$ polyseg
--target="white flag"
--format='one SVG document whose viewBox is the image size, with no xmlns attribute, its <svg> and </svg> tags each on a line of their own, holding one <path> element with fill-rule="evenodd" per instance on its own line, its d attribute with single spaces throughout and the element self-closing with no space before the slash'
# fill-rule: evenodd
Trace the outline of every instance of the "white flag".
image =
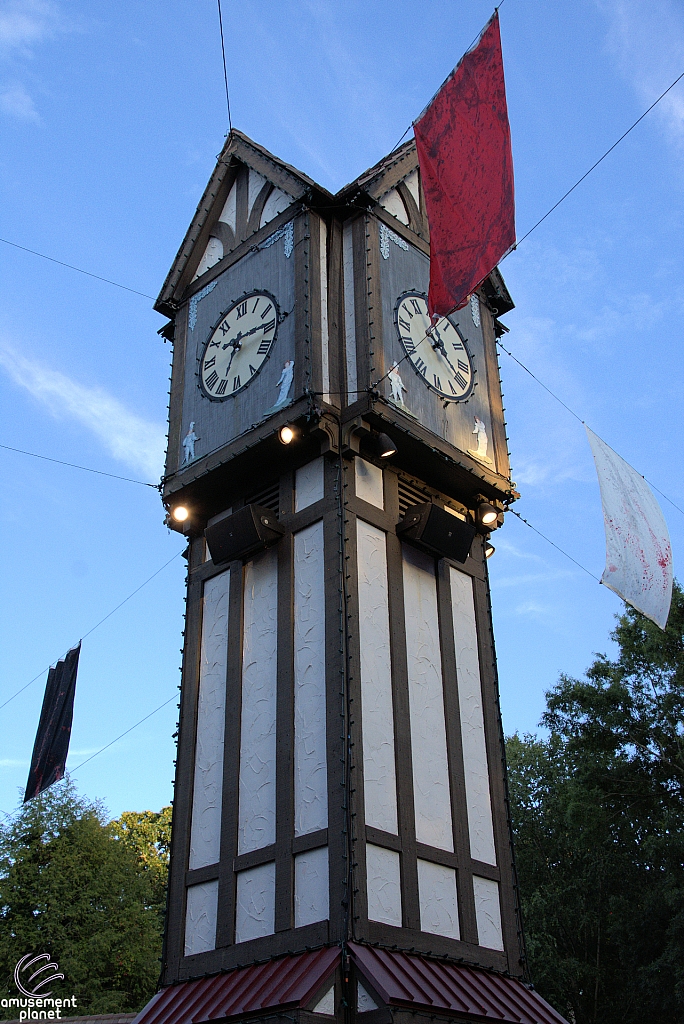
<svg viewBox="0 0 684 1024">
<path fill-rule="evenodd" d="M 667 528 L 661 509 L 644 478 L 587 427 L 585 427 L 597 470 L 603 508 L 606 542 L 606 564 L 601 581 L 625 601 L 665 630 L 671 602 L 673 574 L 671 545 Z"/>
</svg>

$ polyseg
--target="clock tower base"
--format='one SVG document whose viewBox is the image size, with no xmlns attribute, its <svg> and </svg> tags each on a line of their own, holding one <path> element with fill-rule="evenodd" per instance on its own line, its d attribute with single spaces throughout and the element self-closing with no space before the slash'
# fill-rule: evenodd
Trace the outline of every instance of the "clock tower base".
<svg viewBox="0 0 684 1024">
<path fill-rule="evenodd" d="M 563 1018 L 528 985 L 517 979 L 451 961 L 348 942 L 345 946 L 325 947 L 237 968 L 227 973 L 170 986 L 157 994 L 132 1024 L 201 1024 L 245 1019 L 291 1024 L 323 1024 L 327 1020 L 350 1024 L 358 1019 L 359 1024 L 430 1024 L 452 1022 L 494 1021 L 521 1024 L 565 1024 Z"/>
</svg>

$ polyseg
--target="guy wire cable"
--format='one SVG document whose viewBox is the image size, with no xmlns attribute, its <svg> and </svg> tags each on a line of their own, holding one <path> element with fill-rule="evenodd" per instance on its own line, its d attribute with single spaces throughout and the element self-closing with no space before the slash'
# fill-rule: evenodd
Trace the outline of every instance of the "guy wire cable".
<svg viewBox="0 0 684 1024">
<path fill-rule="evenodd" d="M 674 87 L 684 76 L 683 71 L 617 140 L 572 186 L 521 238 L 516 241 L 509 251 L 502 258 L 501 262 L 525 240 L 585 179 L 619 144 Z"/>
<path fill-rule="evenodd" d="M 429 107 L 437 94 L 458 67 L 464 58 L 478 41 L 494 16 L 506 0 L 500 0 L 500 2 L 494 9 L 494 13 L 487 21 L 483 29 L 480 29 L 447 76 L 443 83 L 441 84 L 423 109 L 424 112 Z M 421 115 L 419 113 L 418 118 L 414 119 L 404 132 L 402 136 L 391 150 L 389 155 L 395 151 Z"/>
<path fill-rule="evenodd" d="M 79 641 L 80 643 L 100 626 L 150 582 L 178 557 L 183 553 L 179 551 L 174 555 L 107 614 L 85 633 L 81 637 Z M 49 670 L 52 665 L 49 665 L 39 673 L 31 680 L 17 691 L 0 705 L 0 710 L 2 709 L 36 681 L 44 676 Z M 77 645 L 73 644 L 69 649 L 70 650 Z"/>
<path fill-rule="evenodd" d="M 586 422 L 511 352 L 504 346 L 500 339 L 497 339 L 497 345 L 503 351 L 527 373 L 552 397 L 576 419 L 586 428 Z M 643 479 L 678 511 L 684 515 L 684 510 L 641 473 Z M 602 442 L 621 458 L 623 457 L 597 433 L 596 435 Z"/>
<path fill-rule="evenodd" d="M 0 449 L 8 450 L 17 453 L 23 454 L 35 458 L 84 471 L 148 487 L 156 490 L 160 490 L 161 485 L 145 482 L 100 470 L 71 463 L 58 459 L 16 448 L 4 444 L 0 444 Z"/>
<path fill-rule="evenodd" d="M 0 242 L 11 246 L 67 268 L 100 281 L 154 301 L 154 296 L 149 295 L 115 281 L 106 278 L 52 257 L 4 238 L 0 238 Z"/>
<path fill-rule="evenodd" d="M 664 91 L 620 137 L 536 223 L 528 230 L 502 258 L 500 263 L 539 226 L 616 147 L 674 87 L 684 76 L 684 71 Z M 154 297 L 119 283 L 70 264 L 1 237 L 0 242 L 4 243 L 95 279 L 149 299 L 154 301 Z M 412 126 L 408 127 L 394 148 L 398 146 Z M 218 1 L 220 12 L 220 0 Z"/>
<path fill-rule="evenodd" d="M 511 513 L 556 549 L 600 584 L 603 582 L 593 573 L 562 548 L 543 533 L 518 512 L 514 509 L 508 507 L 506 511 Z"/>
<path fill-rule="evenodd" d="M 173 695 L 133 725 L 127 729 L 111 741 L 88 757 L 75 768 L 66 772 L 69 777 L 73 776 L 82 767 L 121 739 L 166 706 L 173 701 L 178 699 L 178 694 L 174 693 Z"/>
<path fill-rule="evenodd" d="M 228 81 L 226 60 L 224 36 L 221 4 L 221 0 L 217 0 L 219 20 L 221 42 L 223 62 L 224 77 L 229 127 L 229 131 L 232 131 L 232 124 L 230 103 Z"/>
</svg>

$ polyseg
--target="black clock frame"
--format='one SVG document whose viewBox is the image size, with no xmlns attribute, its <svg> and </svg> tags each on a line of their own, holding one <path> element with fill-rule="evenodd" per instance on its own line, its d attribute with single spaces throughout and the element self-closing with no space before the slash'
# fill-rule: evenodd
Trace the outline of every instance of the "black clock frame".
<svg viewBox="0 0 684 1024">
<path fill-rule="evenodd" d="M 259 375 L 271 356 L 277 340 L 279 327 L 282 320 L 279 303 L 273 294 L 265 289 L 254 289 L 244 293 L 230 303 L 221 314 L 212 326 L 197 358 L 197 369 L 198 387 L 203 397 L 215 402 L 223 402 L 235 397 L 247 389 Z M 269 350 L 254 374 L 239 388 L 227 394 L 220 396 L 213 395 L 205 389 L 201 369 L 210 343 L 220 324 L 239 303 L 258 295 L 262 295 L 270 300 L 274 304 L 276 322 L 275 331 Z"/>
<path fill-rule="evenodd" d="M 411 297 L 423 299 L 427 303 L 427 294 L 417 289 L 409 289 L 399 295 L 395 303 L 393 311 L 393 322 L 404 355 L 417 375 L 425 386 L 443 401 L 449 403 L 455 403 L 466 402 L 472 396 L 476 383 L 476 368 L 473 356 L 468 346 L 467 339 L 463 337 L 460 329 L 448 316 L 444 317 L 456 331 L 463 344 L 471 369 L 470 386 L 462 396 L 456 397 L 437 388 L 426 379 L 420 372 L 415 365 L 404 345 L 398 322 L 398 310 L 405 299 Z"/>
</svg>

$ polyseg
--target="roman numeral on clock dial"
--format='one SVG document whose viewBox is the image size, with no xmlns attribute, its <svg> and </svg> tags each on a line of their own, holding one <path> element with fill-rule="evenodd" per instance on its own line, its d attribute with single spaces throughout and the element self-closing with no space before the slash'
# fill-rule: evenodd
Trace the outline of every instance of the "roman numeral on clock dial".
<svg viewBox="0 0 684 1024">
<path fill-rule="evenodd" d="M 467 398 L 473 387 L 473 370 L 466 339 L 458 326 L 444 316 L 432 323 L 428 312 L 426 295 L 416 292 L 408 292 L 398 298 L 395 307 L 395 325 L 403 352 L 403 358 L 408 360 L 427 388 L 451 402 Z M 408 383 L 404 377 L 404 386 Z"/>
<path fill-rule="evenodd" d="M 236 299 L 222 315 L 199 353 L 199 376 L 201 389 L 206 397 L 214 400 L 225 401 L 243 391 L 257 377 L 273 350 L 276 342 L 280 315 L 276 300 L 269 294 L 260 290 Z M 283 355 L 283 362 L 289 357 L 286 351 Z M 276 376 L 268 387 L 275 386 Z"/>
</svg>

